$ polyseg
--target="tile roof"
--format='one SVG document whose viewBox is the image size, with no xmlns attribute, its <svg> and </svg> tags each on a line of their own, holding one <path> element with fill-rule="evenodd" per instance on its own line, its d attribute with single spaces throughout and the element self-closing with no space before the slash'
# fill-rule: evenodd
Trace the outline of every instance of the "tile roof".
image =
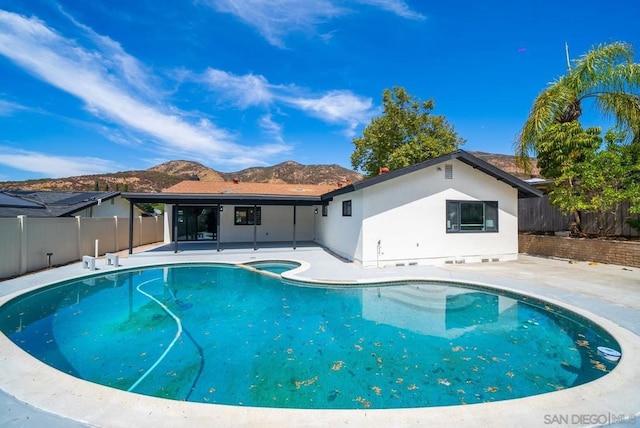
<svg viewBox="0 0 640 428">
<path fill-rule="evenodd" d="M 164 190 L 163 193 L 204 194 L 269 195 L 306 196 L 319 196 L 329 192 L 338 188 L 338 185 L 291 184 L 273 183 L 231 182 L 188 181 L 183 181 Z"/>
</svg>

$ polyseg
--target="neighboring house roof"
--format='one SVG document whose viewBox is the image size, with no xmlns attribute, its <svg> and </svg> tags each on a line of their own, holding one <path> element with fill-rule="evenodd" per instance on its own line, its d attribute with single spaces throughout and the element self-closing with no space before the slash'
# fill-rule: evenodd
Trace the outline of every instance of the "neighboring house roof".
<svg viewBox="0 0 640 428">
<path fill-rule="evenodd" d="M 83 192 L 73 191 L 67 192 L 45 191 L 15 190 L 4 190 L 0 192 L 0 217 L 15 217 L 21 215 L 25 215 L 29 217 L 69 217 L 82 210 L 119 196 L 121 192 Z"/>
<path fill-rule="evenodd" d="M 335 196 L 355 191 L 429 167 L 455 160 L 460 161 L 493 177 L 517 189 L 519 198 L 538 197 L 542 196 L 542 192 L 529 184 L 510 174 L 462 150 L 458 150 L 454 152 L 434 158 L 400 169 L 396 170 L 373 177 L 351 184 L 330 192 L 322 196 L 322 200 L 330 200 Z"/>
<path fill-rule="evenodd" d="M 533 179 L 529 179 L 525 180 L 526 182 L 542 192 L 546 194 L 549 190 L 551 186 L 555 181 L 551 179 L 539 178 L 531 178 Z"/>
</svg>

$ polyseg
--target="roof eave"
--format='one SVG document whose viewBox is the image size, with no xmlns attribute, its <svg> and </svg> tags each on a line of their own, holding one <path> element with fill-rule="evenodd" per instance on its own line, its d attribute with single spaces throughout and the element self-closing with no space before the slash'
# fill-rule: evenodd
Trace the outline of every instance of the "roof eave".
<svg viewBox="0 0 640 428">
<path fill-rule="evenodd" d="M 534 187 L 514 176 L 462 150 L 457 151 L 431 159 L 403 168 L 375 176 L 330 192 L 322 196 L 322 200 L 327 200 L 339 195 L 362 189 L 388 180 L 449 161 L 456 159 L 497 179 L 517 189 L 519 198 L 540 197 L 544 194 Z"/>
<path fill-rule="evenodd" d="M 224 203 L 229 204 L 252 204 L 256 203 L 268 205 L 312 205 L 321 203 L 321 196 L 275 195 L 243 194 L 210 194 L 212 193 L 202 194 L 168 193 L 163 192 L 161 193 L 122 193 L 123 197 L 135 203 L 142 202 L 152 202 L 176 204 L 190 204 L 205 203 L 220 204 Z"/>
</svg>

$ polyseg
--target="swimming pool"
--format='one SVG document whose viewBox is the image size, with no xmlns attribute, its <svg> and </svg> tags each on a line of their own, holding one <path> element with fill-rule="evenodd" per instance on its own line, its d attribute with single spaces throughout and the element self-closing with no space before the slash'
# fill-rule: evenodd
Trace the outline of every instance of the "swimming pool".
<svg viewBox="0 0 640 428">
<path fill-rule="evenodd" d="M 443 283 L 410 282 L 403 285 L 382 284 L 372 287 L 349 288 L 305 287 L 245 269 L 224 265 L 180 265 L 124 271 L 66 282 L 30 293 L 0 308 L 0 327 L 5 334 L 29 353 L 64 372 L 90 381 L 133 392 L 172 399 L 247 406 L 311 408 L 402 408 L 496 401 L 544 393 L 589 382 L 616 367 L 596 353 L 597 346 L 619 349 L 617 342 L 599 327 L 577 315 L 534 299 L 488 293 L 484 288 L 464 288 Z"/>
</svg>

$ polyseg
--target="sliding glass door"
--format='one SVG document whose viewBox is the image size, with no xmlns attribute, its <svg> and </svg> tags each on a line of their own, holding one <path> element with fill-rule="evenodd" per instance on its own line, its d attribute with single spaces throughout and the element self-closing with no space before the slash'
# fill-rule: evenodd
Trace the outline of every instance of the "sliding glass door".
<svg viewBox="0 0 640 428">
<path fill-rule="evenodd" d="M 217 219 L 218 211 L 216 206 L 179 206 L 177 210 L 178 241 L 217 241 Z"/>
</svg>

